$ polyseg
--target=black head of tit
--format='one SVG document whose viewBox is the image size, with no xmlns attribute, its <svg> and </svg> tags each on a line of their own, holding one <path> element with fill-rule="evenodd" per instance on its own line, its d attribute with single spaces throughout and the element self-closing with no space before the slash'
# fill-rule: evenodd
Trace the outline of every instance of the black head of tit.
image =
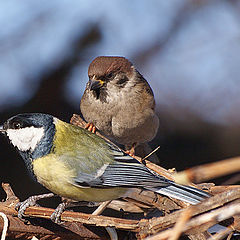
<svg viewBox="0 0 240 240">
<path fill-rule="evenodd" d="M 34 176 L 36 180 L 52 192 L 60 196 L 74 200 L 81 201 L 99 202 L 116 199 L 127 195 L 130 189 L 135 188 L 140 188 L 149 190 L 193 204 L 195 204 L 210 196 L 209 194 L 196 188 L 180 185 L 161 176 L 153 172 L 138 161 L 124 152 L 119 148 L 87 130 L 81 128 L 62 121 L 48 114 L 34 113 L 16 115 L 6 121 L 0 131 L 6 135 L 10 141 L 12 145 L 16 147 L 24 160 L 29 170 Z"/>
<path fill-rule="evenodd" d="M 32 166 L 31 161 L 38 158 L 43 156 L 49 153 L 52 147 L 53 139 L 55 133 L 55 129 L 52 123 L 53 119 L 50 115 L 43 114 L 39 113 L 35 113 L 31 114 L 25 113 L 27 114 L 20 114 L 13 117 L 7 120 L 4 125 L 0 126 L 0 132 L 6 135 L 11 143 L 18 151 L 22 157 L 31 175 L 34 176 L 32 170 Z"/>
</svg>

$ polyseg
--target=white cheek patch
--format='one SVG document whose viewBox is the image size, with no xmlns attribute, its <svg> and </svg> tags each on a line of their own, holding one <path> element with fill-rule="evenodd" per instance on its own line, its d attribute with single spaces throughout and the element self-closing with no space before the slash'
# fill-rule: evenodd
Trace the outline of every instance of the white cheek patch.
<svg viewBox="0 0 240 240">
<path fill-rule="evenodd" d="M 35 148 L 41 139 L 44 135 L 44 128 L 36 128 L 32 126 L 33 127 L 28 127 L 20 129 L 9 129 L 6 131 L 9 138 L 12 144 L 17 147 L 20 151 L 27 151 L 29 150 L 33 152 Z"/>
</svg>

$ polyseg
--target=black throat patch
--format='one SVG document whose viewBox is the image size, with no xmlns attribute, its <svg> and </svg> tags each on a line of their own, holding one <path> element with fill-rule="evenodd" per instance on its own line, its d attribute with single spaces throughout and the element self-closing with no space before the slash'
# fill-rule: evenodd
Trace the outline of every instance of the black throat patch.
<svg viewBox="0 0 240 240">
<path fill-rule="evenodd" d="M 105 87 L 101 87 L 103 88 L 97 88 L 99 89 L 92 90 L 94 97 L 102 102 L 106 103 L 107 102 L 106 99 L 108 95 L 107 91 Z"/>
</svg>

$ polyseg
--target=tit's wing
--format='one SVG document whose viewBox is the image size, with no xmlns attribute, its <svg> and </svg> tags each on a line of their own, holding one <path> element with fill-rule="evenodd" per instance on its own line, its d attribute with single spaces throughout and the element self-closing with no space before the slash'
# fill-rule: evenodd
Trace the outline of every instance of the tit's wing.
<svg viewBox="0 0 240 240">
<path fill-rule="evenodd" d="M 129 187 L 127 188 L 136 187 L 145 187 L 164 186 L 169 185 L 169 180 L 166 179 L 160 176 L 158 177 L 154 176 L 150 171 L 139 163 L 135 159 L 124 162 L 120 162 L 117 160 L 113 163 L 106 164 L 95 173 L 94 175 L 85 173 L 80 173 L 77 178 L 74 179 L 76 184 L 83 187 L 96 187 L 100 188 L 119 187 Z"/>
<path fill-rule="evenodd" d="M 125 153 L 117 147 L 111 144 L 108 144 L 110 148 L 113 155 L 114 161 L 103 165 L 95 174 L 79 173 L 77 177 L 74 180 L 74 184 L 80 187 L 108 188 L 117 187 L 121 187 L 134 188 L 138 187 L 143 188 L 168 196 L 193 204 L 195 204 L 210 196 L 209 194 L 205 192 L 195 188 L 187 186 L 179 185 L 168 179 L 153 172 L 146 167 L 138 161 Z"/>
<path fill-rule="evenodd" d="M 145 187 L 164 186 L 168 185 L 173 182 L 159 175 L 154 174 L 154 173 L 138 161 L 124 152 L 116 146 L 109 143 L 107 143 L 111 151 L 114 161 L 105 164 L 95 172 L 91 173 L 87 173 L 79 172 L 77 178 L 74 179 L 76 185 L 83 187 L 95 187 L 99 188 L 120 187 L 126 187 L 130 188 L 133 187 Z"/>
</svg>

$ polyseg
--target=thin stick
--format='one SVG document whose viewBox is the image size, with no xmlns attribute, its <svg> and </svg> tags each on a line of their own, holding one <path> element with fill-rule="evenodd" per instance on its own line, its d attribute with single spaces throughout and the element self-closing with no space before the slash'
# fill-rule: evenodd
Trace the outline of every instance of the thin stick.
<svg viewBox="0 0 240 240">
<path fill-rule="evenodd" d="M 143 161 L 149 157 L 153 154 L 160 149 L 160 146 L 156 147 L 155 149 L 142 159 L 142 161 Z"/>
<path fill-rule="evenodd" d="M 111 200 L 107 201 L 106 201 L 101 204 L 92 214 L 93 215 L 100 215 L 107 207 L 111 202 Z M 105 228 L 109 235 L 111 239 L 112 240 L 118 240 L 118 236 L 116 231 L 115 228 L 111 227 L 105 227 Z"/>
<path fill-rule="evenodd" d="M 98 208 L 91 214 L 94 215 L 100 215 L 107 207 L 111 202 L 111 200 L 107 201 L 106 201 L 100 204 L 100 206 L 98 206 Z"/>
<path fill-rule="evenodd" d="M 203 182 L 207 180 L 212 179 L 229 174 L 240 171 L 240 157 L 234 157 L 236 158 L 231 158 L 216 162 L 202 165 L 194 167 L 178 173 L 174 175 L 175 179 L 180 183 L 185 184 L 190 182 L 194 182 L 198 183 L 199 182 Z"/>
<path fill-rule="evenodd" d="M 0 211 L 0 216 L 3 218 L 4 224 L 1 237 L 1 240 L 5 240 L 6 238 L 7 231 L 8 227 L 8 219 L 5 213 L 1 212 Z"/>
</svg>

